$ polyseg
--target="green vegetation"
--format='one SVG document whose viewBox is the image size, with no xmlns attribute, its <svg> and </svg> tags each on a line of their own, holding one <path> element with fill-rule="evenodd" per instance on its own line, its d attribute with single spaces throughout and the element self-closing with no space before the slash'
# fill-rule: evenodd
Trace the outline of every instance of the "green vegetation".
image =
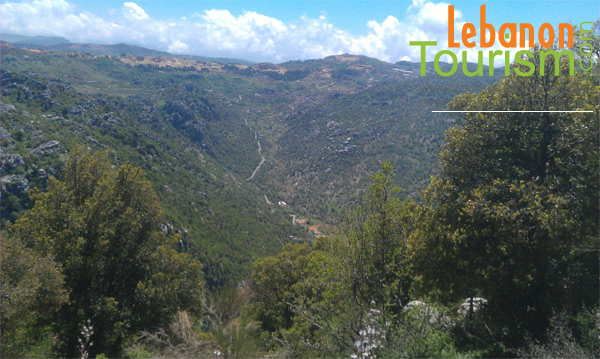
<svg viewBox="0 0 600 359">
<path fill-rule="evenodd" d="M 288 215 L 281 209 L 265 203 L 264 194 L 252 190 L 252 185 L 245 180 L 260 160 L 253 133 L 249 133 L 244 121 L 225 114 L 223 109 L 213 105 L 214 98 L 209 99 L 196 92 L 186 90 L 186 82 L 170 88 L 171 96 L 182 100 L 171 99 L 160 107 L 143 97 L 120 98 L 107 95 L 81 95 L 66 82 L 23 73 L 2 72 L 3 99 L 2 122 L 3 195 L 1 216 L 4 223 L 17 219 L 29 203 L 29 188 L 45 189 L 49 177 L 61 175 L 68 152 L 78 145 L 97 151 L 107 151 L 112 164 L 134 163 L 146 171 L 165 211 L 161 226 L 167 233 L 180 233 L 186 247 L 203 262 L 210 286 L 240 279 L 247 272 L 253 259 L 278 251 L 281 238 L 308 237 L 306 231 L 292 225 Z M 240 145 L 236 145 L 229 131 L 237 132 Z"/>
<path fill-rule="evenodd" d="M 276 65 L 207 65 L 188 61 L 172 67 L 167 60 L 73 54 L 18 49 L 2 44 L 0 145 L 2 149 L 2 265 L 1 278 L 2 356 L 53 357 L 337 357 L 372 358 L 455 357 L 596 357 L 600 356 L 599 256 L 600 174 L 600 70 L 568 76 L 567 63 L 560 64 L 561 77 L 551 68 L 543 75 L 505 78 L 481 90 L 491 80 L 479 79 L 473 90 L 462 93 L 465 78 L 418 77 L 418 64 L 386 64 L 372 59 L 348 55 Z M 449 119 L 429 113 L 444 100 L 450 108 L 464 110 L 586 110 L 591 112 L 553 113 L 469 113 Z M 316 238 L 296 219 L 339 229 Z M 539 68 L 538 51 L 532 62 Z"/>
<path fill-rule="evenodd" d="M 45 303 L 31 303 L 33 311 L 26 316 L 32 318 L 21 325 L 28 331 L 51 324 L 60 341 L 56 346 L 59 354 L 74 357 L 79 354 L 77 340 L 83 324 L 89 319 L 96 331 L 90 354 L 103 353 L 113 356 L 119 353 L 123 340 L 143 329 L 159 325 L 180 307 L 198 313 L 200 309 L 198 304 L 203 292 L 203 276 L 201 264 L 188 255 L 176 252 L 179 235 L 168 238 L 156 230 L 161 217 L 157 198 L 141 170 L 126 164 L 113 171 L 106 156 L 100 155 L 95 156 L 75 150 L 66 164 L 62 181 L 50 179 L 47 192 L 33 194 L 33 207 L 8 230 L 10 249 L 22 251 L 26 256 L 45 258 L 43 262 L 24 264 L 25 270 L 33 272 L 34 278 L 29 279 L 12 267 L 5 283 L 14 283 L 14 296 L 10 293 L 2 300 L 7 310 L 23 311 L 19 293 L 26 288 L 42 295 L 32 294 L 24 299 L 49 301 L 53 306 L 46 307 Z M 50 319 L 46 313 L 34 313 L 39 309 L 47 311 L 61 303 L 60 308 Z M 3 349 L 6 356 L 21 356 L 27 352 L 11 351 L 10 346 Z M 49 268 L 48 277 L 37 267 L 42 265 Z M 37 275 L 48 282 L 34 283 Z M 14 338 L 4 337 L 3 342 L 11 343 Z M 63 275 L 55 274 L 57 266 Z M 17 257 L 9 250 L 8 256 Z M 64 293 L 68 294 L 68 300 L 63 299 Z"/>
<path fill-rule="evenodd" d="M 293 356 L 420 357 L 472 356 L 477 357 L 595 357 L 599 355 L 598 286 L 599 204 L 599 134 L 600 86 L 597 69 L 595 75 L 509 77 L 476 95 L 468 94 L 456 97 L 449 107 L 464 110 L 503 110 L 508 103 L 511 109 L 546 110 L 591 110 L 591 113 L 497 114 L 466 114 L 447 134 L 447 140 L 441 154 L 441 174 L 432 180 L 420 203 L 395 199 L 389 164 L 384 163 L 380 173 L 375 176 L 366 202 L 352 211 L 343 237 L 318 240 L 313 246 L 287 246 L 279 256 L 258 260 L 252 275 L 255 297 L 253 310 L 275 352 L 289 353 Z"/>
<path fill-rule="evenodd" d="M 17 219 L 28 205 L 28 189 L 37 187 L 44 190 L 48 176 L 59 176 L 67 153 L 78 145 L 97 151 L 109 150 L 112 164 L 130 162 L 145 170 L 165 212 L 162 226 L 171 232 L 182 234 L 185 246 L 204 264 L 207 284 L 212 287 L 238 281 L 248 274 L 253 260 L 277 253 L 287 241 L 310 241 L 314 236 L 304 227 L 292 224 L 290 214 L 323 224 L 322 228 L 332 228 L 341 220 L 343 209 L 353 204 L 360 189 L 367 185 L 369 174 L 376 171 L 379 161 L 389 157 L 396 170 L 396 180 L 403 184 L 403 196 L 415 197 L 438 167 L 435 156 L 443 142 L 443 132 L 453 124 L 441 116 L 431 116 L 430 110 L 443 107 L 454 95 L 463 91 L 467 82 L 463 77 L 453 81 L 430 78 L 424 83 L 416 73 L 418 65 L 405 63 L 393 65 L 365 57 L 346 55 L 317 60 L 292 62 L 280 65 L 257 64 L 242 71 L 240 65 L 209 65 L 190 61 L 181 69 L 168 65 L 171 58 L 144 58 L 144 64 L 131 63 L 131 57 L 92 56 L 88 54 L 24 50 L 3 44 L 1 127 L 7 131 L 2 134 L 3 165 L 3 196 L 1 216 L 3 223 Z M 468 89 L 476 91 L 494 79 L 484 78 L 469 83 Z M 261 161 L 256 142 L 260 142 L 265 161 L 252 179 L 247 181 Z M 335 73 L 343 70 L 347 74 L 339 78 Z"/>
</svg>

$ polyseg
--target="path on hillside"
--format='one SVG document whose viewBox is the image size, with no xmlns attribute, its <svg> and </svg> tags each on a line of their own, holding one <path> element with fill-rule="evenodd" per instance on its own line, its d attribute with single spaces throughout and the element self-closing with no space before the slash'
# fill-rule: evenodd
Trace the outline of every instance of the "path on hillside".
<svg viewBox="0 0 600 359">
<path fill-rule="evenodd" d="M 258 140 L 258 136 L 257 132 L 255 132 L 254 136 L 257 142 L 258 148 L 258 152 L 261 157 L 261 160 L 257 167 L 254 170 L 250 177 L 246 179 L 248 181 L 252 179 L 256 174 L 260 168 L 266 161 L 266 159 L 262 153 L 262 149 L 260 141 Z M 246 118 L 244 120 L 247 126 L 250 128 Z"/>
</svg>

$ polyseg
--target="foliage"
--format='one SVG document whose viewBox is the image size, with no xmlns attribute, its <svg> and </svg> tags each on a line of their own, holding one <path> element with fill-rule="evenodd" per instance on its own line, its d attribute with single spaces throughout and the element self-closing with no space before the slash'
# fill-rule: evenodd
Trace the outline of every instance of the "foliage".
<svg viewBox="0 0 600 359">
<path fill-rule="evenodd" d="M 551 325 L 544 343 L 537 341 L 530 340 L 524 349 L 516 351 L 519 357 L 528 358 L 533 358 L 548 359 L 561 357 L 564 358 L 589 358 L 598 356 L 598 347 L 599 337 L 594 338 L 595 344 L 595 350 L 588 350 L 577 343 L 573 335 L 567 319 L 564 313 L 552 318 Z M 591 333 L 598 334 L 598 318 L 592 328 L 589 328 Z"/>
<path fill-rule="evenodd" d="M 351 212 L 347 220 L 347 227 L 344 233 L 348 239 L 348 248 L 346 268 L 349 272 L 349 278 L 353 296 L 359 301 L 365 303 L 374 302 L 386 309 L 400 308 L 408 302 L 409 289 L 411 284 L 408 261 L 406 255 L 406 241 L 409 234 L 412 230 L 411 215 L 414 203 L 410 201 L 401 202 L 394 196 L 401 190 L 393 184 L 393 170 L 388 161 L 381 164 L 381 171 L 374 175 L 366 203 L 358 206 Z"/>
<path fill-rule="evenodd" d="M 203 288 L 201 265 L 187 254 L 176 252 L 177 237 L 167 238 L 157 230 L 161 213 L 156 196 L 141 170 L 126 164 L 113 171 L 105 154 L 92 154 L 76 149 L 71 155 L 65 167 L 63 180 L 49 179 L 48 192 L 32 194 L 34 205 L 10 229 L 10 236 L 23 242 L 27 248 L 52 256 L 59 265 L 64 276 L 64 285 L 69 294 L 69 301 L 61 306 L 54 323 L 62 342 L 60 351 L 63 355 L 74 356 L 78 354 L 77 338 L 82 324 L 90 320 L 94 327 L 93 345 L 89 350 L 91 355 L 98 353 L 117 355 L 123 339 L 143 328 L 151 328 L 163 322 L 165 317 L 182 307 L 200 312 L 199 303 Z"/>
<path fill-rule="evenodd" d="M 361 357 L 370 355 L 380 348 L 389 330 L 410 330 L 408 324 L 402 327 L 397 320 L 408 320 L 402 308 L 408 301 L 410 282 L 409 269 L 405 251 L 405 242 L 410 231 L 412 201 L 400 202 L 394 195 L 399 191 L 393 184 L 393 172 L 389 163 L 384 162 L 380 172 L 374 176 L 367 199 L 349 213 L 344 236 L 318 239 L 312 248 L 308 244 L 286 246 L 277 257 L 268 257 L 256 262 L 251 281 L 254 298 L 252 310 L 274 348 L 283 348 L 294 356 L 320 356 L 357 355 Z M 393 323 L 399 325 L 393 329 L 388 328 Z"/>
<path fill-rule="evenodd" d="M 230 358 L 248 358 L 261 356 L 261 344 L 258 339 L 258 325 L 242 312 L 243 307 L 247 304 L 248 297 L 246 291 L 242 288 L 224 288 L 220 292 L 209 295 L 204 305 L 205 311 L 201 320 L 197 320 L 186 312 L 178 312 L 166 330 L 160 328 L 154 332 L 144 331 L 138 339 L 125 350 L 130 358 L 153 357 L 185 358 L 191 357 Z"/>
<path fill-rule="evenodd" d="M 596 357 L 600 355 L 600 308 L 596 307 L 583 308 L 579 310 L 577 314 L 569 318 L 568 314 L 562 313 L 563 319 L 567 319 L 575 342 L 580 344 L 581 348 L 591 356 Z M 553 324 L 562 324 L 560 323 L 556 323 L 556 319 Z M 559 315 L 557 319 L 562 319 Z M 554 325 L 556 328 L 558 325 Z"/>
<path fill-rule="evenodd" d="M 405 311 L 389 330 L 386 336 L 386 341 L 379 352 L 382 358 L 408 358 L 447 357 L 454 353 L 453 340 L 451 336 L 451 331 L 452 323 L 446 312 L 447 310 L 442 307 L 434 307 L 430 305 L 418 305 L 407 311 Z"/>
<path fill-rule="evenodd" d="M 206 355 L 208 347 L 208 341 L 201 336 L 198 336 L 193 320 L 187 312 L 181 311 L 175 314 L 174 318 L 168 327 L 168 332 L 161 328 L 154 332 L 143 331 L 135 343 L 127 348 L 126 352 L 130 358 L 147 358 L 162 357 L 177 358 L 194 357 Z"/>
<path fill-rule="evenodd" d="M 553 312 L 596 302 L 598 295 L 598 283 L 587 282 L 587 294 L 579 290 L 582 271 L 591 275 L 588 279 L 598 277 L 598 267 L 574 258 L 598 244 L 599 148 L 598 116 L 600 89 L 593 76 L 578 73 L 574 76 L 555 77 L 552 72 L 544 76 L 508 77 L 477 95 L 469 94 L 458 96 L 449 106 L 454 109 L 467 110 L 592 110 L 593 113 L 466 114 L 456 127 L 447 131 L 447 143 L 440 155 L 442 174 L 439 179 L 434 179 L 425 193 L 425 205 L 419 211 L 416 231 L 412 234 L 411 251 L 419 281 L 418 291 L 437 295 L 447 303 L 461 298 L 479 295 L 489 300 L 486 310 L 489 326 L 497 340 L 511 346 L 519 346 L 527 333 L 539 339 L 548 327 Z"/>
<path fill-rule="evenodd" d="M 244 311 L 248 304 L 249 300 L 249 292 L 247 287 L 243 283 L 240 287 L 236 288 L 227 287 L 207 297 L 204 307 L 205 316 L 202 318 L 201 327 L 203 332 L 207 333 L 211 340 L 211 351 L 215 356 L 225 358 L 239 358 L 262 357 L 262 343 L 259 339 L 259 323 L 255 321 Z"/>
<path fill-rule="evenodd" d="M 199 90 L 204 82 L 197 78 L 189 82 L 187 77 L 176 81 L 178 86 L 173 86 L 174 78 L 169 77 L 170 82 L 163 82 L 164 78 L 147 94 L 120 98 L 117 93 L 88 95 L 76 91 L 69 82 L 55 78 L 45 78 L 35 73 L 5 72 L 4 67 L 0 74 L 2 84 L 0 127 L 11 131 L 2 132 L 2 213 L 2 224 L 17 219 L 29 205 L 28 188 L 46 189 L 49 176 L 60 176 L 69 151 L 78 145 L 97 151 L 108 151 L 114 164 L 129 162 L 144 169 L 160 201 L 165 213 L 161 225 L 169 234 L 181 233 L 184 246 L 196 258 L 202 260 L 208 285 L 212 287 L 239 280 L 248 272 L 251 262 L 260 256 L 275 252 L 280 248 L 279 239 L 291 237 L 302 238 L 309 235 L 306 230 L 292 225 L 287 212 L 277 206 L 265 204 L 264 193 L 256 191 L 254 184 L 245 180 L 260 160 L 256 150 L 256 140 L 244 122 L 220 102 L 219 96 Z M 98 73 L 116 75 L 126 78 L 137 71 L 131 68 L 108 65 L 105 58 L 95 69 Z M 67 59 L 46 55 L 36 58 L 41 62 L 52 60 L 52 70 L 70 67 L 62 63 Z M 191 113 L 190 121 L 177 129 L 179 115 L 166 102 L 179 103 L 178 111 Z M 25 54 L 16 55 L 11 48 L 9 57 L 20 61 Z M 59 142 L 47 151 L 38 151 L 45 145 Z M 203 132 L 202 141 L 195 142 Z M 163 93 L 164 86 L 169 94 Z"/>
<path fill-rule="evenodd" d="M 32 356 L 121 355 L 124 346 L 129 357 L 324 357 L 525 356 L 598 356 L 598 269 L 600 94 L 599 69 L 556 77 L 551 63 L 545 75 L 511 76 L 476 94 L 498 78 L 418 77 L 418 65 L 403 62 L 393 65 L 359 56 L 347 55 L 275 65 L 210 65 L 179 59 L 183 67 L 172 67 L 160 58 L 96 56 L 18 49 L 2 44 L 3 61 L 0 142 L 2 149 L 2 226 L 8 228 L 2 242 L 2 341 L 2 355 Z M 351 208 L 339 235 L 315 238 L 288 216 L 300 214 L 324 224 L 336 223 L 343 208 Z M 585 110 L 589 113 L 472 113 L 455 119 L 429 113 L 466 89 L 474 91 L 455 97 L 448 107 L 459 110 Z M 453 315 L 462 301 L 478 296 L 488 303 L 475 313 Z M 363 200 L 354 201 L 379 163 L 387 156 Z M 592 59 L 598 60 L 600 21 L 594 24 Z M 76 148 L 80 145 L 107 152 L 92 154 Z M 399 198 L 412 198 L 429 183 L 418 202 Z M 539 68 L 539 49 L 534 49 L 533 64 Z M 434 159 L 448 131 L 438 164 Z M 204 277 L 213 295 L 204 295 Z M 393 186 L 399 178 L 405 190 Z M 250 270 L 248 284 L 241 281 Z"/>
<path fill-rule="evenodd" d="M 58 339 L 51 329 L 50 324 L 59 308 L 68 301 L 68 293 L 64 286 L 64 276 L 61 272 L 61 268 L 50 254 L 44 254 L 31 248 L 25 247 L 20 239 L 10 235 L 3 235 L 0 252 L 2 267 L 0 272 L 1 298 L 0 316 L 2 320 L 1 343 L 1 357 L 48 357 L 52 355 L 52 348 Z"/>
<path fill-rule="evenodd" d="M 250 309 L 256 319 L 261 323 L 266 335 L 265 337 L 275 348 L 281 345 L 296 356 L 310 356 L 319 353 L 333 353 L 341 347 L 347 350 L 352 344 L 351 338 L 346 337 L 351 333 L 351 328 L 345 326 L 354 319 L 354 307 L 349 299 L 348 292 L 342 281 L 339 257 L 331 255 L 328 251 L 327 239 L 319 239 L 313 250 L 308 244 L 287 245 L 277 257 L 268 257 L 257 261 L 251 276 L 251 286 L 253 293 L 253 304 Z"/>
</svg>

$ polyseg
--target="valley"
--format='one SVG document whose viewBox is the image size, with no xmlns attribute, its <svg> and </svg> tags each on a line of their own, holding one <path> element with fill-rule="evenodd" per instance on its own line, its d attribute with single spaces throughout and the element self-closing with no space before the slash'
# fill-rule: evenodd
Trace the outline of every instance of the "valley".
<svg viewBox="0 0 600 359">
<path fill-rule="evenodd" d="M 569 73 L 569 62 L 559 61 L 543 75 L 497 77 L 436 76 L 434 63 L 388 62 L 351 54 L 275 64 L 172 54 L 130 45 L 74 44 L 63 38 L 11 36 L 12 43 L 0 42 L 0 188 L 2 357 L 253 358 L 370 358 L 599 357 L 598 286 L 599 109 L 600 87 L 598 71 Z M 541 67 L 542 49 L 532 49 L 533 62 Z M 527 66 L 518 62 L 509 65 L 516 73 Z M 593 40 L 598 44 L 600 25 L 597 21 Z M 477 65 L 464 65 L 472 73 Z M 453 66 L 441 64 L 444 73 Z"/>
<path fill-rule="evenodd" d="M 206 62 L 164 56 L 96 54 L 20 48 L 2 43 L 2 98 L 3 158 L 22 157 L 24 163 L 14 167 L 4 167 L 2 177 L 5 184 L 2 196 L 13 196 L 12 205 L 3 204 L 2 221 L 14 220 L 28 202 L 26 192 L 20 192 L 14 176 L 27 181 L 30 187 L 45 187 L 40 171 L 58 176 L 64 156 L 77 145 L 99 152 L 109 149 L 115 162 L 130 161 L 146 170 L 165 210 L 167 228 L 183 234 L 190 251 L 202 259 L 209 282 L 215 285 L 243 277 L 254 259 L 266 254 L 276 253 L 288 238 L 309 242 L 317 235 L 330 233 L 344 216 L 344 210 L 358 199 L 382 160 L 391 160 L 404 197 L 415 197 L 437 170 L 436 156 L 444 139 L 444 133 L 453 123 L 444 116 L 430 113 L 458 93 L 463 78 L 418 77 L 419 63 L 390 64 L 362 56 L 340 55 L 318 60 L 296 61 L 279 64 L 241 64 Z M 47 141 L 59 141 L 58 149 L 42 157 L 31 151 Z M 496 78 L 483 77 L 469 81 L 470 88 L 477 90 L 493 82 Z M 293 225 L 289 214 L 314 222 L 323 223 L 322 227 Z M 265 196 L 273 203 L 284 202 L 286 206 L 270 205 Z M 447 91 L 434 91 L 440 87 L 451 89 Z"/>
</svg>

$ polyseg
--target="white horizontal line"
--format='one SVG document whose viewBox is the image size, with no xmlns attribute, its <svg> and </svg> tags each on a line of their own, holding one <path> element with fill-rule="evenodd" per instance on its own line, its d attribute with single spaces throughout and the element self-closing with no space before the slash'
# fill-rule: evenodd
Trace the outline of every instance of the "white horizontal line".
<svg viewBox="0 0 600 359">
<path fill-rule="evenodd" d="M 520 111 L 501 110 L 497 111 L 432 111 L 430 112 L 439 113 L 591 113 L 595 112 L 591 110 L 584 110 L 562 111 L 557 110 L 539 111 L 534 110 L 530 111 Z"/>
</svg>

